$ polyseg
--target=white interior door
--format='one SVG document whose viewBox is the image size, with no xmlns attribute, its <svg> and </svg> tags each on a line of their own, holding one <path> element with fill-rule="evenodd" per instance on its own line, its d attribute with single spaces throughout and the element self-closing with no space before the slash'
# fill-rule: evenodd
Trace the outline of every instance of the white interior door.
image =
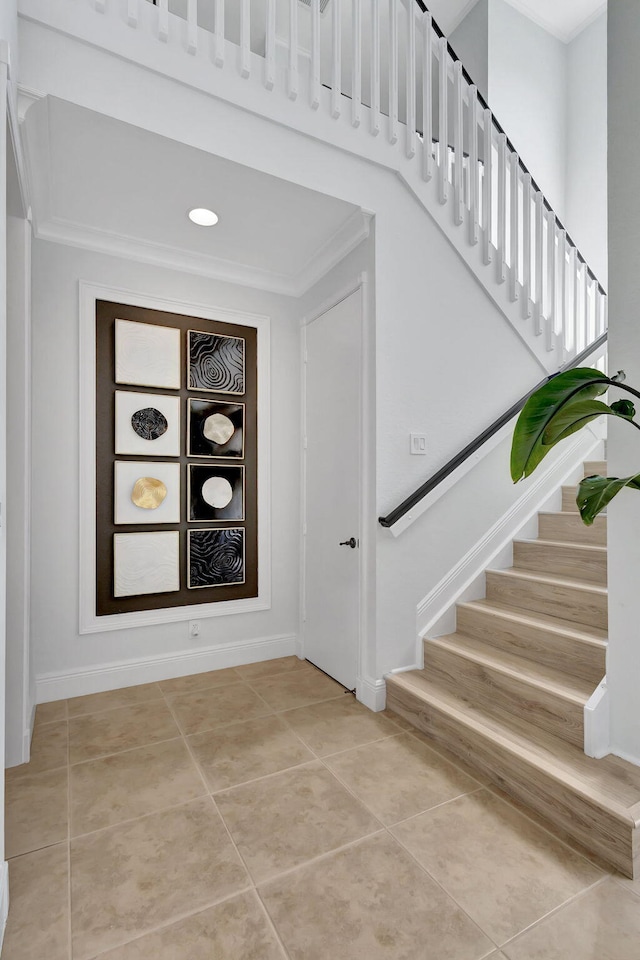
<svg viewBox="0 0 640 960">
<path fill-rule="evenodd" d="M 362 294 L 359 290 L 306 326 L 305 401 L 305 460 L 304 611 L 304 652 L 307 659 L 351 690 L 356 686 L 360 621 L 360 508 L 361 486 L 361 334 Z M 344 541 L 352 541 L 356 546 L 342 545 Z"/>
</svg>

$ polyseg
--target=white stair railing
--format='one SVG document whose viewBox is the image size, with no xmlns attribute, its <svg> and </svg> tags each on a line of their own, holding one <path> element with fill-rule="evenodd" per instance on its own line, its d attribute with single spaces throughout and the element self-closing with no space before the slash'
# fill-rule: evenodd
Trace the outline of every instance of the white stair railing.
<svg viewBox="0 0 640 960">
<path fill-rule="evenodd" d="M 496 282 L 505 283 L 507 298 L 517 306 L 523 323 L 531 322 L 531 335 L 540 339 L 547 351 L 557 351 L 560 364 L 569 360 L 607 329 L 607 297 L 603 289 L 439 29 L 421 0 L 235 0 L 239 9 L 239 53 L 234 66 L 245 79 L 251 76 L 252 57 L 263 56 L 265 65 L 261 75 L 265 89 L 277 92 L 278 65 L 285 63 L 286 95 L 312 111 L 326 110 L 337 122 L 343 113 L 351 125 L 362 128 L 364 137 L 381 133 L 416 166 L 425 183 L 435 177 L 439 203 L 453 202 L 453 223 L 465 230 L 470 245 L 478 245 L 483 264 L 494 264 Z M 187 24 L 181 35 L 187 53 L 200 53 L 198 14 L 213 13 L 213 63 L 225 67 L 225 45 L 231 43 L 225 23 L 225 0 L 176 0 L 176 8 Z M 170 0 L 125 0 L 125 23 L 141 30 L 140 4 L 151 3 L 156 7 L 154 35 L 165 44 L 175 39 L 169 25 L 174 9 Z M 252 50 L 252 19 L 264 21 L 264 43 Z M 108 0 L 85 0 L 103 14 Z M 363 107 L 370 109 L 369 123 L 362 123 Z M 298 98 L 299 91 L 307 89 L 308 97 Z M 282 22 L 288 28 L 276 32 Z"/>
</svg>

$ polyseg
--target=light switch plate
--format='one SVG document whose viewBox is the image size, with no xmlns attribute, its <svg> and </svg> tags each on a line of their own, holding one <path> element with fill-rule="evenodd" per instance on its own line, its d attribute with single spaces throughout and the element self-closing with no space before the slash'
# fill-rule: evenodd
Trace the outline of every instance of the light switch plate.
<svg viewBox="0 0 640 960">
<path fill-rule="evenodd" d="M 410 433 L 410 453 L 413 455 L 426 455 L 427 451 L 427 438 L 426 434 Z"/>
</svg>

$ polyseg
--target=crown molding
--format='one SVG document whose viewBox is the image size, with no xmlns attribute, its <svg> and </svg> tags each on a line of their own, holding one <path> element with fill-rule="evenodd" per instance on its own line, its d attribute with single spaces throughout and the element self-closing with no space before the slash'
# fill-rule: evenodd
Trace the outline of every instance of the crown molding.
<svg viewBox="0 0 640 960">
<path fill-rule="evenodd" d="M 320 245 L 297 275 L 279 274 L 221 258 L 217 258 L 154 241 L 137 238 L 104 229 L 99 229 L 54 216 L 41 220 L 36 218 L 33 231 L 36 239 L 59 243 L 100 253 L 145 263 L 176 271 L 189 273 L 285 296 L 298 297 L 303 295 L 369 235 L 371 215 L 356 210 L 335 233 Z"/>
<path fill-rule="evenodd" d="M 608 0 L 604 0 L 593 13 L 582 21 L 571 31 L 564 31 L 559 29 L 550 21 L 543 17 L 532 8 L 526 0 L 506 0 L 507 3 L 523 15 L 549 33 L 564 43 L 568 44 L 601 15 L 606 9 Z"/>
</svg>

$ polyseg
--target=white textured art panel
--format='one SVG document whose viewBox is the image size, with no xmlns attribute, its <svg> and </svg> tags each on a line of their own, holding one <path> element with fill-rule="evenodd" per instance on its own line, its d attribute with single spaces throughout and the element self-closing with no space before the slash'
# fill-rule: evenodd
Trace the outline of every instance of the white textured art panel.
<svg viewBox="0 0 640 960">
<path fill-rule="evenodd" d="M 179 591 L 179 532 L 154 532 L 114 534 L 114 596 L 119 597 Z"/>
<path fill-rule="evenodd" d="M 179 389 L 181 384 L 180 344 L 181 340 L 181 330 L 174 328 L 117 319 L 115 337 L 115 382 L 151 387 L 171 389 Z"/>
<path fill-rule="evenodd" d="M 115 455 L 134 455 L 172 457 L 180 456 L 180 398 L 154 394 L 123 391 L 115 391 Z M 155 418 L 161 425 L 155 429 L 144 430 L 145 422 L 152 423 L 153 414 L 148 414 L 145 421 L 146 411 L 154 411 L 161 416 Z M 163 424 L 160 418 L 164 418 L 166 429 L 160 434 Z"/>
<path fill-rule="evenodd" d="M 173 463 L 126 461 L 117 461 L 115 467 L 114 524 L 143 524 L 180 523 L 180 463 Z M 166 487 L 166 496 L 158 506 L 152 509 L 138 506 L 132 501 L 132 493 L 137 480 L 148 477 L 160 481 Z"/>
</svg>

